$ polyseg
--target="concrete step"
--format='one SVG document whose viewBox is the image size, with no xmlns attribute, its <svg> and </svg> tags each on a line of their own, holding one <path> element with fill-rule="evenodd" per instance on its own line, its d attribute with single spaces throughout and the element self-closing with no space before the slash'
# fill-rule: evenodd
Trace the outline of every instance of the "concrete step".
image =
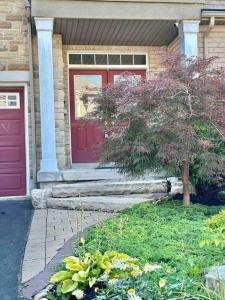
<svg viewBox="0 0 225 300">
<path fill-rule="evenodd" d="M 87 197 L 55 198 L 47 198 L 47 208 L 61 209 L 82 210 L 94 211 L 117 212 L 119 212 L 127 208 L 129 208 L 136 204 L 147 202 L 154 202 L 161 199 L 167 194 L 161 193 L 155 193 L 151 194 L 138 194 L 128 195 L 106 196 L 91 196 Z"/>
<path fill-rule="evenodd" d="M 167 181 L 160 179 L 153 179 L 155 180 L 133 181 L 129 181 L 111 182 L 107 181 L 95 182 L 90 182 L 70 184 L 62 184 L 53 186 L 52 191 L 53 198 L 77 197 L 94 196 L 120 195 L 138 194 L 155 193 L 167 193 Z"/>
</svg>

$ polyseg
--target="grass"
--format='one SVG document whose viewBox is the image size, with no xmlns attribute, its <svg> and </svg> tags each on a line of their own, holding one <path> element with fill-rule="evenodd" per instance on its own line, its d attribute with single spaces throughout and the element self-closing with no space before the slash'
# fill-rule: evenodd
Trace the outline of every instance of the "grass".
<svg viewBox="0 0 225 300">
<path fill-rule="evenodd" d="M 86 236 L 86 240 L 85 251 L 95 251 L 98 249 L 103 252 L 107 250 L 115 250 L 126 253 L 139 259 L 145 263 L 146 261 L 163 265 L 167 269 L 179 276 L 197 277 L 201 282 L 203 279 L 203 275 L 208 269 L 211 266 L 219 265 L 224 262 L 224 257 L 225 251 L 212 246 L 202 248 L 198 245 L 202 238 L 202 230 L 204 222 L 210 216 L 219 212 L 222 207 L 209 207 L 197 204 L 189 206 L 186 210 L 179 201 L 168 201 L 157 204 L 142 204 L 129 209 L 107 221 L 92 228 Z"/>
</svg>

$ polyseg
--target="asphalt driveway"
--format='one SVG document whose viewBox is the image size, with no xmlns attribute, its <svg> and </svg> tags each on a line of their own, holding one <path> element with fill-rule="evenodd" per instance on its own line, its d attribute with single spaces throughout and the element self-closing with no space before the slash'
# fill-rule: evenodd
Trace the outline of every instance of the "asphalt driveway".
<svg viewBox="0 0 225 300">
<path fill-rule="evenodd" d="M 21 200 L 19 201 L 10 200 L 6 201 L 0 201 L 0 279 L 0 300 L 21 300 L 22 298 L 19 291 L 19 285 L 21 273 L 22 264 L 24 252 L 28 232 L 31 221 L 32 215 L 32 206 L 30 200 Z"/>
</svg>

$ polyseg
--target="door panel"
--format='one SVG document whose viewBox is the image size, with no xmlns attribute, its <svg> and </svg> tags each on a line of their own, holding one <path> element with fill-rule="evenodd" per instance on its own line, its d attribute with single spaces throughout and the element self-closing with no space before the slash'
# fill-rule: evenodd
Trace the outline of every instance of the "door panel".
<svg viewBox="0 0 225 300">
<path fill-rule="evenodd" d="M 84 162 L 89 163 L 98 161 L 98 158 L 101 152 L 101 148 L 104 136 L 103 130 L 99 126 L 97 121 L 95 121 L 88 119 L 88 114 L 93 111 L 94 107 L 93 100 L 98 91 L 103 85 L 107 83 L 107 71 L 92 70 L 88 71 L 84 70 L 70 70 L 70 106 L 71 128 L 72 157 L 72 163 L 82 163 Z"/>
<path fill-rule="evenodd" d="M 118 80 L 120 75 L 126 71 L 135 76 L 140 76 L 144 78 L 146 77 L 146 70 L 116 70 L 112 71 L 100 70 L 70 70 L 70 106 L 71 128 L 72 161 L 74 163 L 84 163 L 97 162 L 100 155 L 104 138 L 104 134 L 97 121 L 89 120 L 87 116 L 94 108 L 93 99 L 101 87 L 106 84 L 115 82 L 115 80 Z"/>
<path fill-rule="evenodd" d="M 0 196 L 17 196 L 26 194 L 26 170 L 25 147 L 25 135 L 24 112 L 24 92 L 23 88 L 0 88 Z"/>
</svg>

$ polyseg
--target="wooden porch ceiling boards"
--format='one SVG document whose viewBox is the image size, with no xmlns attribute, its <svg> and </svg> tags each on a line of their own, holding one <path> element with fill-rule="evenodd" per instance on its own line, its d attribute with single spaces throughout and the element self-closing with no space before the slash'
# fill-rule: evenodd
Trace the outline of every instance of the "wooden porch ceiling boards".
<svg viewBox="0 0 225 300">
<path fill-rule="evenodd" d="M 59 18 L 55 20 L 54 33 L 62 34 L 63 38 L 63 44 L 72 45 L 72 44 L 79 45 L 116 45 L 139 46 L 160 46 L 167 45 L 177 36 L 178 32 L 174 25 L 175 21 L 167 20 L 120 20 L 86 19 L 63 19 Z"/>
</svg>

